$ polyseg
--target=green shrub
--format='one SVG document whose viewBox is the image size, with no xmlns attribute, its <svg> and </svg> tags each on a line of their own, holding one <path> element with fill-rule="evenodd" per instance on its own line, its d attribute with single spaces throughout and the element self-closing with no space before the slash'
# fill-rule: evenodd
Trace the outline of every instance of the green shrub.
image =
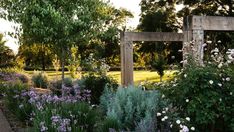
<svg viewBox="0 0 234 132">
<path fill-rule="evenodd" d="M 120 130 L 120 126 L 118 122 L 115 118 L 108 117 L 105 119 L 104 120 L 101 125 L 100 132 L 110 132 L 111 129 L 117 131 L 118 131 Z"/>
<path fill-rule="evenodd" d="M 33 76 L 32 77 L 32 81 L 34 85 L 34 87 L 43 88 L 47 88 L 47 87 L 49 83 L 47 74 L 44 72 L 34 72 Z"/>
<path fill-rule="evenodd" d="M 103 92 L 105 87 L 107 84 L 116 89 L 117 89 L 118 85 L 116 81 L 113 80 L 113 79 L 106 76 L 96 76 L 92 74 L 91 74 L 84 76 L 78 83 L 82 90 L 83 89 L 91 90 L 91 103 L 94 104 L 99 104 L 100 100 L 100 96 L 101 96 Z"/>
<path fill-rule="evenodd" d="M 28 102 L 28 97 L 24 96 L 21 96 L 22 92 L 26 92 L 29 88 L 29 86 L 20 82 L 17 82 L 13 83 L 4 83 L 0 84 L 1 93 L 2 92 L 3 92 L 5 96 L 4 97 L 4 101 L 6 104 L 6 105 L 11 112 L 16 115 L 16 116 L 19 120 L 24 121 L 29 120 L 30 116 L 30 114 L 32 111 L 32 107 Z"/>
<path fill-rule="evenodd" d="M 73 82 L 72 78 L 64 78 L 64 85 L 67 87 L 72 87 L 73 86 Z"/>
<path fill-rule="evenodd" d="M 226 66 L 219 68 L 215 65 L 209 64 L 205 66 L 201 66 L 191 65 L 187 66 L 185 70 L 178 76 L 176 81 L 169 85 L 165 91 L 166 96 L 170 99 L 174 107 L 178 110 L 179 116 L 184 117 L 190 117 L 192 122 L 189 122 L 195 126 L 197 131 L 234 131 L 234 122 L 233 118 L 234 108 L 234 96 L 232 95 L 234 92 L 234 75 L 233 70 Z M 162 88 L 165 89 L 165 87 Z"/>
<path fill-rule="evenodd" d="M 103 94 L 102 98 L 106 98 L 108 101 L 103 102 L 100 104 L 104 104 L 104 107 L 107 106 L 107 117 L 113 118 L 117 120 L 121 128 L 121 129 L 128 130 L 135 130 L 137 127 L 136 123 L 137 124 L 143 121 L 144 120 L 150 121 L 152 125 L 150 129 L 150 130 L 155 131 L 156 127 L 156 123 L 155 118 L 156 120 L 156 115 L 155 113 L 159 110 L 160 104 L 160 93 L 157 91 L 144 91 L 139 87 L 136 88 L 132 86 L 131 87 L 125 88 L 119 88 L 116 93 L 114 93 L 112 97 L 110 93 L 105 90 L 104 96 Z"/>
</svg>

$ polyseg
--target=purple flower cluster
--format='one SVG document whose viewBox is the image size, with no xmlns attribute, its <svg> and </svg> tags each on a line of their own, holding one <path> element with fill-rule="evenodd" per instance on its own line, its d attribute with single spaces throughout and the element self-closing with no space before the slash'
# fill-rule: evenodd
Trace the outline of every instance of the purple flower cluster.
<svg viewBox="0 0 234 132">
<path fill-rule="evenodd" d="M 0 72 L 0 80 L 8 82 L 14 82 L 18 80 L 19 80 L 24 83 L 28 83 L 29 80 L 28 77 L 22 74 L 16 73 L 6 73 Z"/>
<path fill-rule="evenodd" d="M 87 90 L 73 89 L 72 91 L 72 89 L 68 87 L 64 87 L 63 90 L 63 95 L 61 96 L 59 96 L 51 94 L 40 94 L 36 92 L 36 91 L 32 89 L 29 91 L 25 91 L 21 93 L 21 96 L 25 97 L 28 96 L 29 98 L 28 102 L 34 106 L 39 110 L 43 110 L 45 105 L 48 104 L 54 104 L 69 103 L 75 103 L 81 101 L 89 101 L 91 96 L 91 91 Z M 73 91 L 74 93 L 70 92 Z"/>
<path fill-rule="evenodd" d="M 70 119 L 66 118 L 63 119 L 63 118 L 57 115 L 58 116 L 53 116 L 51 117 L 52 123 L 53 126 L 56 127 L 59 132 L 64 132 L 71 131 L 70 122 L 72 121 Z"/>
</svg>

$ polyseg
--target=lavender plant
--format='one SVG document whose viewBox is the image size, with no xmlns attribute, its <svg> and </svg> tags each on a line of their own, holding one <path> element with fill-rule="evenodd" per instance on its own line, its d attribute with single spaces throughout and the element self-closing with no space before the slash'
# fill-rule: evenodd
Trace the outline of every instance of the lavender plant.
<svg viewBox="0 0 234 132">
<path fill-rule="evenodd" d="M 113 94 L 113 96 L 109 96 L 109 92 L 108 95 L 105 97 L 111 97 L 109 98 L 110 102 L 106 102 L 107 110 L 107 117 L 110 117 L 116 119 L 120 126 L 123 130 L 131 130 L 139 129 L 139 127 L 137 127 L 137 124 L 141 124 L 146 123 L 151 124 L 148 129 L 149 130 L 156 131 L 155 112 L 159 111 L 159 101 L 160 93 L 156 91 L 142 91 L 141 88 L 137 88 L 132 86 L 131 87 L 125 88 L 119 88 L 116 93 Z"/>
</svg>

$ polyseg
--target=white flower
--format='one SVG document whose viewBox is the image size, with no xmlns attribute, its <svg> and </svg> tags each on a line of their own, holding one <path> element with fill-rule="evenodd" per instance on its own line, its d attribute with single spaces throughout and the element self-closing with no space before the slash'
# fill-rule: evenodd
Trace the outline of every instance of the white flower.
<svg viewBox="0 0 234 132">
<path fill-rule="evenodd" d="M 168 120 L 168 116 L 164 116 L 165 121 L 167 118 Z"/>
<path fill-rule="evenodd" d="M 193 127 L 189 128 L 193 131 L 195 131 L 195 127 Z"/>
<path fill-rule="evenodd" d="M 186 102 L 189 102 L 189 99 L 186 99 Z"/>
<path fill-rule="evenodd" d="M 25 105 L 21 104 L 19 106 L 20 109 L 24 107 L 23 106 Z"/>
<path fill-rule="evenodd" d="M 185 118 L 187 119 L 185 120 L 190 121 L 190 118 L 188 117 Z"/>
<path fill-rule="evenodd" d="M 218 66 L 218 68 L 221 68 L 223 65 L 221 62 Z"/>
<path fill-rule="evenodd" d="M 163 111 L 161 112 L 164 114 L 167 112 Z"/>
<path fill-rule="evenodd" d="M 230 78 L 228 77 L 227 76 L 226 81 L 230 81 Z"/>
<path fill-rule="evenodd" d="M 213 42 L 209 40 L 205 43 L 211 44 Z"/>
<path fill-rule="evenodd" d="M 221 103 L 222 99 L 222 98 L 220 98 L 219 100 Z"/>
<path fill-rule="evenodd" d="M 162 114 L 161 113 L 157 113 L 157 116 L 161 116 Z"/>
<path fill-rule="evenodd" d="M 187 76 L 187 74 L 184 74 L 185 79 Z"/>
<path fill-rule="evenodd" d="M 216 41 L 219 43 L 221 43 L 221 40 Z"/>
<path fill-rule="evenodd" d="M 182 122 L 179 120 L 177 120 L 176 123 L 179 124 Z"/>
<path fill-rule="evenodd" d="M 163 98 L 166 96 L 163 94 L 162 97 Z"/>
<path fill-rule="evenodd" d="M 232 95 L 232 92 L 230 92 L 230 95 Z"/>
<path fill-rule="evenodd" d="M 171 124 L 170 127 L 171 129 L 173 126 L 173 124 Z"/>
<path fill-rule="evenodd" d="M 161 121 L 165 121 L 165 118 L 162 118 Z"/>
<path fill-rule="evenodd" d="M 213 80 L 211 80 L 208 82 L 212 85 L 213 84 Z"/>
<path fill-rule="evenodd" d="M 218 83 L 218 86 L 222 87 L 222 84 L 220 83 Z"/>
<path fill-rule="evenodd" d="M 166 107 L 165 110 L 168 111 L 168 107 Z"/>
<path fill-rule="evenodd" d="M 183 126 L 182 129 L 183 132 L 189 132 L 189 130 L 187 126 Z"/>
</svg>

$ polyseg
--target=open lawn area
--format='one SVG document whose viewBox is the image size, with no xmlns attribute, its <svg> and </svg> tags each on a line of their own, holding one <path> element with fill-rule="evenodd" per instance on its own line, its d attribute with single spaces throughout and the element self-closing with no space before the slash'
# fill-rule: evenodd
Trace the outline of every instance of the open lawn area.
<svg viewBox="0 0 234 132">
<path fill-rule="evenodd" d="M 134 82 L 135 84 L 139 84 L 141 82 L 146 81 L 155 82 L 159 82 L 160 80 L 160 78 L 156 71 L 134 71 Z M 111 77 L 113 77 L 120 85 L 121 81 L 121 72 L 119 71 L 111 71 L 106 74 Z M 176 71 L 168 70 L 167 71 L 166 69 L 165 74 L 163 77 L 163 81 L 169 80 L 173 78 Z M 61 72 L 56 73 L 55 71 L 46 71 L 47 75 L 48 73 L 49 79 L 53 79 L 56 78 L 56 74 L 59 79 L 61 75 Z M 26 73 L 27 73 L 31 76 L 33 73 L 33 71 L 26 71 Z M 65 72 L 65 77 L 70 77 L 69 72 Z M 86 73 L 81 73 L 84 74 Z"/>
</svg>

